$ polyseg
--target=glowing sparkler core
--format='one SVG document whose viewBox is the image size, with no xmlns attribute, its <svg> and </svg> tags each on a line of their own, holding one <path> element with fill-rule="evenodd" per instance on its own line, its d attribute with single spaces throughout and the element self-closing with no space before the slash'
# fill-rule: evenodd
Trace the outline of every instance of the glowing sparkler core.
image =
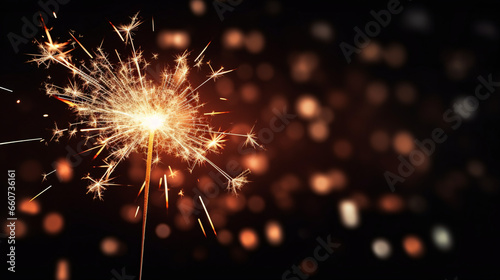
<svg viewBox="0 0 500 280">
<path fill-rule="evenodd" d="M 164 123 L 165 121 L 165 117 L 158 115 L 151 115 L 149 116 L 143 117 L 143 121 L 142 122 L 150 131 L 154 131 L 161 127 Z"/>
</svg>

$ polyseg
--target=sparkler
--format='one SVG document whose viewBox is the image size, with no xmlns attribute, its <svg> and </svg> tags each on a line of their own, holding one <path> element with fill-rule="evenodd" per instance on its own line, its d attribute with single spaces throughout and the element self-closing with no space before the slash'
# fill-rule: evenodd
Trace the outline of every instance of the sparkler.
<svg viewBox="0 0 500 280">
<path fill-rule="evenodd" d="M 87 139 L 96 139 L 97 157 L 105 147 L 111 150 L 108 156 L 103 160 L 106 164 L 106 172 L 97 180 L 88 175 L 84 179 L 90 180 L 87 193 L 93 193 L 95 198 L 102 199 L 104 190 L 111 185 L 111 175 L 118 165 L 134 151 L 146 152 L 146 178 L 140 192 L 144 189 L 140 275 L 142 279 L 145 234 L 148 208 L 149 189 L 153 159 L 153 150 L 166 152 L 187 162 L 191 172 L 196 165 L 207 162 L 228 180 L 228 189 L 236 193 L 247 181 L 248 170 L 235 177 L 231 176 L 207 158 L 208 152 L 220 149 L 226 135 L 244 136 L 246 145 L 258 146 L 253 133 L 243 134 L 216 131 L 209 124 L 205 115 L 212 116 L 228 112 L 217 112 L 203 113 L 198 91 L 207 82 L 231 71 L 225 71 L 223 67 L 215 71 L 208 62 L 211 71 L 206 80 L 197 87 L 191 87 L 187 78 L 191 68 L 188 64 L 188 53 L 186 52 L 176 58 L 173 70 L 164 69 L 160 85 L 146 78 L 145 71 L 148 64 L 141 51 L 136 49 L 133 40 L 133 33 L 141 23 L 136 15 L 131 18 L 131 23 L 117 27 L 110 23 L 122 41 L 132 48 L 131 56 L 124 58 L 115 50 L 119 63 L 113 64 L 101 47 L 97 48 L 93 55 L 70 33 L 71 37 L 88 55 L 91 59 L 88 65 L 84 63 L 78 66 L 72 62 L 71 49 L 67 49 L 70 41 L 59 43 L 53 40 L 49 31 L 41 18 L 47 41 L 37 43 L 41 54 L 35 54 L 31 61 L 48 66 L 53 63 L 65 66 L 76 78 L 66 88 L 46 83 L 46 94 L 67 104 L 80 118 L 81 122 L 69 124 L 71 128 L 80 125 L 86 126 L 81 132 L 87 133 Z M 194 61 L 197 67 L 201 67 L 206 47 Z M 57 140 L 65 130 L 60 130 L 56 128 L 53 133 Z M 168 208 L 168 189 L 165 175 L 165 188 L 166 204 Z M 183 196 L 182 189 L 178 194 Z M 214 230 L 210 217 L 206 212 Z"/>
</svg>

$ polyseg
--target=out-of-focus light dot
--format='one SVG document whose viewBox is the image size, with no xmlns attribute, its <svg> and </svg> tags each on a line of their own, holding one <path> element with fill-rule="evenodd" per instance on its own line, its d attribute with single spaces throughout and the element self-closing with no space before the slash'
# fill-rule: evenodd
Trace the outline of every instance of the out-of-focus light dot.
<svg viewBox="0 0 500 280">
<path fill-rule="evenodd" d="M 278 222 L 274 221 L 269 221 L 266 225 L 265 227 L 266 237 L 268 241 L 271 245 L 276 246 L 280 245 L 283 241 L 283 231 L 281 226 Z"/>
<path fill-rule="evenodd" d="M 241 80 L 248 80 L 252 78 L 253 74 L 253 67 L 248 64 L 242 64 L 237 68 L 236 73 Z"/>
<path fill-rule="evenodd" d="M 335 117 L 333 112 L 334 111 L 327 107 L 323 107 L 320 113 L 320 119 L 327 123 L 332 123 Z"/>
<path fill-rule="evenodd" d="M 194 15 L 200 16 L 206 13 L 206 6 L 203 0 L 191 0 L 190 5 L 191 11 L 192 11 Z"/>
<path fill-rule="evenodd" d="M 255 213 L 259 213 L 263 211 L 265 207 L 265 202 L 263 198 L 259 196 L 255 195 L 253 196 L 251 196 L 248 200 L 248 206 L 249 210 Z"/>
<path fill-rule="evenodd" d="M 233 236 L 231 232 L 227 230 L 223 229 L 223 230 L 218 231 L 217 238 L 220 244 L 221 243 L 223 245 L 228 245 L 232 242 L 233 238 Z"/>
<path fill-rule="evenodd" d="M 126 221 L 131 223 L 135 223 L 139 222 L 142 218 L 142 211 L 141 209 L 137 210 L 137 206 L 135 205 L 130 204 L 122 206 L 122 207 L 120 211 L 121 217 Z M 137 216 L 135 215 L 136 213 L 137 211 Z"/>
<path fill-rule="evenodd" d="M 192 215 L 187 216 L 182 214 L 179 214 L 175 216 L 174 222 L 176 226 L 177 229 L 184 231 L 190 230 L 194 225 L 194 219 L 190 216 Z"/>
<path fill-rule="evenodd" d="M 316 173 L 311 176 L 310 181 L 310 185 L 313 191 L 317 194 L 321 195 L 325 195 L 330 193 L 332 189 L 332 184 L 329 176 L 325 174 L 321 173 Z"/>
<path fill-rule="evenodd" d="M 268 169 L 269 164 L 268 161 L 267 157 L 265 153 L 260 153 L 256 154 L 245 155 L 242 161 L 244 167 L 251 170 L 251 172 L 256 174 L 257 175 L 261 175 L 265 173 Z"/>
<path fill-rule="evenodd" d="M 143 181 L 144 179 L 144 174 L 145 170 L 143 166 L 142 166 L 131 164 L 128 170 L 127 174 L 132 181 L 136 182 Z"/>
<path fill-rule="evenodd" d="M 289 124 L 286 129 L 286 133 L 289 138 L 293 140 L 299 140 L 303 137 L 304 133 L 304 129 L 303 125 L 299 122 L 293 122 Z"/>
<path fill-rule="evenodd" d="M 384 83 L 380 82 L 372 82 L 367 86 L 366 91 L 366 95 L 367 99 L 371 104 L 376 105 L 380 105 L 384 103 L 387 98 L 388 94 L 388 90 L 386 85 Z"/>
<path fill-rule="evenodd" d="M 348 159 L 351 155 L 352 151 L 352 147 L 349 141 L 348 141 L 344 139 L 340 139 L 340 140 L 335 141 L 333 145 L 333 150 L 336 156 L 341 159 Z"/>
<path fill-rule="evenodd" d="M 299 179 L 296 175 L 292 174 L 287 174 L 283 176 L 280 182 L 281 183 L 281 187 L 287 191 L 291 192 L 299 189 L 300 185 L 301 184 Z"/>
<path fill-rule="evenodd" d="M 60 159 L 56 161 L 56 174 L 60 182 L 70 182 L 73 177 L 73 169 L 71 164 L 67 159 L 63 158 Z"/>
<path fill-rule="evenodd" d="M 56 266 L 55 280 L 69 280 L 70 278 L 70 265 L 68 260 L 64 259 L 59 259 Z"/>
<path fill-rule="evenodd" d="M 244 101 L 248 103 L 254 103 L 258 100 L 260 95 L 260 91 L 257 85 L 253 83 L 246 83 L 241 87 L 240 92 L 241 90 L 241 96 Z"/>
<path fill-rule="evenodd" d="M 471 175 L 475 177 L 481 177 L 484 175 L 485 167 L 483 163 L 477 160 L 472 160 L 468 162 L 467 166 L 467 170 L 469 173 Z"/>
<path fill-rule="evenodd" d="M 327 42 L 332 40 L 333 38 L 333 32 L 332 28 L 329 23 L 321 21 L 317 22 L 316 22 L 311 25 L 311 33 L 314 38 Z"/>
<path fill-rule="evenodd" d="M 242 47 L 244 42 L 244 35 L 241 31 L 241 30 L 234 28 L 232 28 L 225 31 L 222 38 L 223 38 L 223 46 L 228 49 L 238 49 Z"/>
<path fill-rule="evenodd" d="M 299 98 L 296 103 L 296 110 L 300 117 L 304 118 L 305 119 L 311 119 L 317 117 L 320 113 L 320 104 L 318 100 L 313 96 L 309 95 L 304 95 L 300 97 Z"/>
<path fill-rule="evenodd" d="M 426 200 L 422 197 L 417 195 L 411 196 L 408 202 L 408 208 L 412 211 L 416 213 L 423 213 L 427 208 L 427 204 Z"/>
<path fill-rule="evenodd" d="M 271 1 L 266 1 L 266 6 L 265 8 L 267 13 L 274 15 L 278 14 L 281 12 L 282 8 L 280 1 L 274 0 L 269 0 Z"/>
<path fill-rule="evenodd" d="M 406 28 L 422 32 L 428 32 L 432 25 L 431 18 L 428 11 L 426 9 L 419 7 L 414 7 L 409 9 L 404 13 L 403 18 L 403 24 Z"/>
<path fill-rule="evenodd" d="M 167 175 L 168 185 L 170 187 L 180 187 L 184 182 L 185 176 L 183 172 L 181 170 L 175 169 L 172 168 L 173 176 L 169 169 L 168 168 L 164 170 L 163 174 L 165 174 Z"/>
<path fill-rule="evenodd" d="M 158 38 L 158 43 L 159 47 L 163 49 L 170 48 L 181 49 L 185 49 L 189 46 L 190 42 L 190 38 L 188 33 L 184 31 L 170 31 L 164 30 L 159 33 Z"/>
<path fill-rule="evenodd" d="M 414 86 L 411 84 L 407 82 L 402 82 L 395 86 L 395 94 L 397 99 L 402 103 L 407 105 L 411 104 L 415 102 L 417 96 L 417 92 Z"/>
<path fill-rule="evenodd" d="M 259 53 L 264 49 L 265 43 L 265 39 L 262 33 L 258 31 L 252 31 L 245 37 L 244 42 L 247 49 L 250 53 L 255 53 L 253 54 Z"/>
<path fill-rule="evenodd" d="M 316 121 L 310 124 L 309 125 L 309 129 L 308 131 L 311 138 L 316 142 L 322 142 L 326 140 L 329 136 L 329 128 L 326 122 L 322 121 Z"/>
<path fill-rule="evenodd" d="M 120 248 L 120 241 L 114 237 L 105 237 L 101 242 L 100 247 L 103 254 L 109 256 L 114 256 L 118 255 Z"/>
<path fill-rule="evenodd" d="M 290 59 L 291 77 L 297 82 L 306 82 L 311 78 L 313 73 L 316 69 L 319 63 L 319 59 L 317 55 L 308 51 L 307 53 L 297 54 L 293 55 Z"/>
<path fill-rule="evenodd" d="M 351 200 L 355 202 L 358 207 L 358 209 L 366 209 L 368 208 L 370 204 L 370 200 L 368 198 L 364 193 L 357 191 L 351 194 Z"/>
<path fill-rule="evenodd" d="M 440 225 L 436 226 L 432 229 L 432 238 L 437 248 L 443 251 L 447 251 L 451 249 L 453 245 L 453 240 L 449 230 L 445 227 Z"/>
<path fill-rule="evenodd" d="M 372 243 L 372 250 L 375 255 L 380 259 L 386 259 L 390 257 L 392 249 L 390 244 L 386 239 L 382 238 L 376 238 Z"/>
<path fill-rule="evenodd" d="M 283 195 L 278 198 L 277 198 L 275 202 L 277 206 L 283 210 L 289 210 L 293 208 L 294 204 L 294 202 L 291 196 L 285 193 Z"/>
<path fill-rule="evenodd" d="M 333 169 L 328 172 L 328 174 L 329 178 L 332 185 L 332 189 L 335 190 L 339 190 L 343 189 L 347 185 L 348 181 L 346 174 L 341 170 L 337 169 Z"/>
<path fill-rule="evenodd" d="M 159 238 L 164 239 L 170 236 L 171 232 L 171 228 L 166 224 L 165 223 L 161 223 L 157 225 L 155 230 L 156 234 Z"/>
<path fill-rule="evenodd" d="M 384 152 L 385 150 L 386 152 L 389 147 L 390 140 L 389 136 L 386 132 L 379 130 L 377 130 L 372 133 L 370 137 L 370 143 L 373 149 L 379 152 Z"/>
<path fill-rule="evenodd" d="M 62 230 L 64 226 L 64 221 L 63 217 L 59 213 L 53 212 L 48 214 L 47 214 L 44 219 L 43 224 L 45 231 L 49 234 L 54 235 L 60 233 Z"/>
<path fill-rule="evenodd" d="M 360 57 L 363 61 L 370 62 L 376 62 L 380 60 L 382 53 L 381 46 L 377 43 L 372 41 L 364 48 L 362 50 Z"/>
<path fill-rule="evenodd" d="M 41 180 L 42 168 L 41 164 L 38 161 L 34 160 L 28 160 L 21 163 L 21 164 L 19 172 L 20 179 L 27 182 L 38 182 Z"/>
<path fill-rule="evenodd" d="M 22 200 L 21 201 L 19 204 L 19 211 L 25 213 L 25 214 L 34 215 L 38 214 L 40 211 L 40 205 L 37 200 L 34 200 L 30 202 L 30 199 L 27 198 Z"/>
<path fill-rule="evenodd" d="M 21 239 L 19 238 L 23 238 L 26 235 L 27 231 L 27 227 L 26 223 L 22 220 L 18 219 L 16 222 L 15 227 L 15 237 Z M 10 228 L 7 226 L 11 223 L 8 221 L 4 223 L 3 224 L 2 230 L 8 237 L 10 234 Z"/>
<path fill-rule="evenodd" d="M 274 69 L 271 64 L 267 63 L 262 63 L 258 65 L 256 69 L 257 77 L 263 81 L 268 81 L 272 79 L 274 75 Z"/>
<path fill-rule="evenodd" d="M 388 65 L 394 68 L 400 68 L 406 61 L 406 51 L 403 45 L 396 43 L 389 45 L 385 50 L 383 54 L 383 56 L 385 60 Z"/>
<path fill-rule="evenodd" d="M 414 139 L 412 135 L 408 132 L 404 131 L 400 131 L 394 136 L 393 143 L 394 148 L 397 153 L 404 155 L 408 155 L 414 148 Z"/>
<path fill-rule="evenodd" d="M 219 79 L 218 80 L 215 84 L 216 89 L 220 96 L 225 97 L 229 97 L 234 91 L 234 84 L 231 79 L 230 79 L 227 77 L 223 77 Z"/>
<path fill-rule="evenodd" d="M 343 92 L 338 90 L 334 90 L 336 91 L 333 91 L 329 94 L 328 101 L 330 105 L 333 109 L 338 110 L 344 109 L 347 107 L 348 101 L 347 95 Z"/>
<path fill-rule="evenodd" d="M 454 103 L 453 101 L 453 108 L 454 112 L 462 118 L 465 119 L 471 119 L 475 114 L 477 110 L 479 103 L 478 99 L 472 96 L 467 96 L 469 97 L 462 97 L 458 98 Z"/>
<path fill-rule="evenodd" d="M 244 196 L 235 196 L 231 194 L 229 194 L 225 196 L 225 205 L 228 211 L 237 212 L 243 210 L 245 206 L 246 202 Z"/>
<path fill-rule="evenodd" d="M 207 255 L 207 250 L 203 247 L 198 247 L 193 250 L 193 258 L 196 260 L 201 261 L 205 259 L 206 259 Z"/>
<path fill-rule="evenodd" d="M 475 60 L 474 54 L 469 51 L 463 51 L 455 51 L 445 54 L 445 62 L 446 72 L 449 78 L 455 80 L 460 80 L 466 78 L 469 71 L 474 64 Z"/>
<path fill-rule="evenodd" d="M 424 252 L 424 247 L 422 242 L 418 237 L 413 235 L 408 235 L 410 236 L 405 237 L 403 241 L 403 246 L 406 252 L 410 257 L 417 258 L 423 256 Z"/>
<path fill-rule="evenodd" d="M 225 212 L 218 210 L 211 210 L 210 213 L 211 218 L 215 228 L 222 228 L 226 226 L 227 221 Z"/>
<path fill-rule="evenodd" d="M 358 227 L 360 223 L 359 213 L 358 212 L 357 206 L 354 201 L 348 200 L 344 200 L 340 202 L 339 203 L 339 211 L 342 224 L 347 228 L 352 229 Z"/>
<path fill-rule="evenodd" d="M 17 100 L 16 103 L 18 104 L 22 101 L 19 100 Z"/>
<path fill-rule="evenodd" d="M 492 40 L 494 40 L 498 39 L 498 30 L 495 23 L 491 21 L 484 20 L 480 20 L 474 24 L 474 31 L 480 36 L 482 36 Z"/>
<path fill-rule="evenodd" d="M 309 257 L 305 259 L 300 263 L 300 268 L 302 272 L 308 275 L 312 275 L 313 274 L 317 271 L 318 265 L 318 263 L 315 258 L 311 257 Z"/>
<path fill-rule="evenodd" d="M 242 229 L 239 235 L 239 240 L 241 244 L 245 249 L 250 250 L 254 250 L 258 247 L 259 243 L 259 239 L 257 234 L 254 230 L 249 228 Z"/>
<path fill-rule="evenodd" d="M 400 212 L 403 210 L 404 206 L 404 202 L 401 198 L 400 196 L 393 194 L 387 194 L 382 196 L 379 200 L 379 206 L 382 211 L 390 213 L 395 213 Z"/>
</svg>

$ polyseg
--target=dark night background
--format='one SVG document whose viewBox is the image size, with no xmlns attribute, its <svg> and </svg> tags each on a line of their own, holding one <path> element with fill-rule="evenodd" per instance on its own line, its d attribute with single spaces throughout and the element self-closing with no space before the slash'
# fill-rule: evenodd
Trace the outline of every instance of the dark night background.
<svg viewBox="0 0 500 280">
<path fill-rule="evenodd" d="M 273 108 L 296 115 L 286 128 L 273 134 L 273 139 L 264 143 L 266 150 L 248 154 L 238 153 L 238 142 L 229 140 L 221 155 L 210 157 L 221 167 L 233 159 L 254 171 L 237 198 L 223 189 L 215 196 L 204 198 L 218 233 L 215 237 L 203 212 L 192 213 L 187 226 L 177 205 L 182 200 L 176 193 L 183 188 L 186 202 L 196 199 L 197 178 L 206 178 L 212 167 L 203 164 L 190 175 L 185 162 L 161 153 L 162 161 L 153 173 L 143 279 L 281 279 L 284 272 L 312 255 L 318 245 L 317 238 L 331 238 L 342 245 L 306 277 L 315 279 L 498 279 L 499 223 L 499 107 L 498 88 L 453 130 L 442 115 L 465 97 L 473 94 L 480 76 L 500 82 L 500 21 L 496 1 L 401 1 L 402 12 L 391 17 L 390 23 L 347 63 L 339 46 L 342 41 L 353 45 L 356 25 L 362 29 L 373 19 L 369 11 L 386 9 L 388 1 L 245 1 L 224 13 L 222 22 L 211 1 L 90 1 L 72 0 L 58 9 L 56 20 L 52 15 L 47 25 L 53 27 L 52 34 L 62 42 L 70 39 L 68 31 L 73 30 L 86 49 L 93 50 L 100 45 L 114 58 L 114 48 L 123 55 L 130 53 L 108 23 L 126 24 L 137 11 L 144 22 L 135 33 L 134 41 L 153 65 L 172 65 L 174 56 L 188 49 L 194 57 L 211 41 L 205 57 L 217 68 L 238 69 L 200 89 L 201 101 L 207 103 L 207 110 L 229 110 L 231 114 L 213 118 L 213 125 L 229 131 L 254 127 L 257 133 L 270 126 Z M 41 9 L 36 1 L 2 1 L 0 86 L 14 91 L 0 90 L 1 142 L 40 137 L 47 141 L 0 145 L 2 186 L 7 186 L 7 169 L 15 169 L 18 228 L 16 244 L 16 273 L 8 272 L 4 259 L 7 253 L 6 238 L 1 238 L 2 279 L 117 279 L 113 272 L 123 270 L 139 279 L 141 219 L 123 218 L 142 201 L 134 202 L 145 172 L 144 154 L 134 154 L 117 168 L 115 182 L 124 186 L 108 187 L 103 202 L 86 193 L 87 182 L 79 179 L 88 173 L 99 174 L 100 159 L 92 160 L 93 152 L 77 156 L 69 151 L 81 151 L 82 133 L 70 139 L 65 135 L 58 142 L 50 140 L 55 123 L 62 129 L 76 117 L 64 104 L 44 94 L 44 81 L 64 86 L 72 76 L 58 64 L 46 69 L 27 62 L 37 49 L 31 39 L 15 53 L 7 37 L 11 31 L 21 36 L 22 17 L 32 18 Z M 407 158 L 413 139 L 427 139 L 435 128 L 443 128 L 448 137 L 417 170 L 392 192 L 383 176 L 385 171 L 397 173 L 399 153 Z M 169 165 L 183 175 L 183 181 L 172 186 L 169 214 L 164 211 L 163 193 L 154 187 Z M 82 158 L 72 170 L 72 178 L 62 183 L 54 173 L 42 182 L 42 173 L 50 173 L 56 160 Z M 167 45 L 162 49 L 157 43 L 163 31 L 179 31 L 190 40 L 185 46 Z M 345 202 L 359 213 L 352 225 L 342 219 Z M 191 83 L 195 85 L 204 80 L 207 70 L 192 70 Z M 376 254 L 372 247 L 380 237 L 391 250 Z M 166 223 L 171 231 L 167 238 L 159 238 L 157 226 Z M 75 61 L 89 59 L 77 44 L 72 54 Z M 51 188 L 35 200 L 36 207 L 25 202 L 51 184 Z M 7 207 L 0 208 L 1 225 L 6 224 Z M 269 240 L 269 222 L 274 225 L 275 242 Z M 203 236 L 196 219 L 201 218 L 208 236 Z M 63 226 L 51 231 L 51 223 L 56 223 L 62 216 Z M 40 27 L 34 39 L 43 40 Z M 150 60 L 152 52 L 160 55 L 158 60 Z M 8 200 L 2 193 L 0 206 Z M 296 274 L 283 279 L 301 279 Z M 432 232 L 441 227 L 439 238 Z M 155 31 L 150 26 L 154 17 Z"/>
</svg>

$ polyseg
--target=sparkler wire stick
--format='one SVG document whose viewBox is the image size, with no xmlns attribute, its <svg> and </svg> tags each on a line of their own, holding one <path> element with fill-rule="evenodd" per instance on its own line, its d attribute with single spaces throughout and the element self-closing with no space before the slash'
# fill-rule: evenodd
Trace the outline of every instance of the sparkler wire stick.
<svg viewBox="0 0 500 280">
<path fill-rule="evenodd" d="M 141 257 L 140 272 L 139 279 L 142 279 L 143 264 L 144 252 L 145 235 L 146 225 L 147 214 L 148 208 L 149 188 L 151 173 L 152 158 L 153 152 L 154 134 L 156 133 L 152 129 L 149 134 L 149 139 L 147 159 L 145 187 L 144 196 L 144 206 L 143 215 L 142 234 Z"/>
</svg>

